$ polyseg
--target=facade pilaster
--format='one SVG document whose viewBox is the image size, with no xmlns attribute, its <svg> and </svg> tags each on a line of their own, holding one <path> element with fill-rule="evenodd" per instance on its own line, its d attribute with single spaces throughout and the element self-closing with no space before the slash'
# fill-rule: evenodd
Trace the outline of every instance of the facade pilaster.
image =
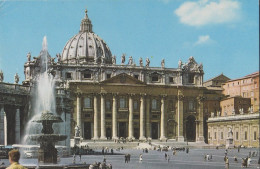
<svg viewBox="0 0 260 169">
<path fill-rule="evenodd" d="M 129 133 L 128 138 L 130 139 L 134 139 L 133 132 L 133 98 L 132 97 L 134 96 L 130 95 L 129 96 L 129 128 L 128 135 Z"/>
<path fill-rule="evenodd" d="M 166 140 L 165 133 L 165 96 L 162 96 L 161 101 L 161 113 L 160 128 L 160 140 Z"/>
<path fill-rule="evenodd" d="M 112 139 L 118 139 L 117 126 L 117 98 L 115 97 L 117 97 L 114 93 L 113 96 L 113 103 L 112 118 L 112 128 L 113 128 L 112 133 L 113 135 L 112 134 Z"/>
<path fill-rule="evenodd" d="M 199 123 L 198 126 L 199 128 L 198 135 L 199 133 L 198 138 L 196 141 L 199 142 L 204 142 L 204 137 L 203 132 L 204 134 L 203 121 L 203 104 L 204 98 L 203 96 L 199 96 L 197 99 L 198 103 L 198 112 L 199 114 L 198 119 Z"/>
<path fill-rule="evenodd" d="M 179 91 L 178 96 L 177 111 L 177 141 L 180 142 L 184 142 L 183 131 L 183 101 L 184 97 Z"/>
<path fill-rule="evenodd" d="M 97 95 L 95 95 L 93 96 L 94 104 L 94 133 L 93 140 L 97 140 L 98 138 L 98 104 Z"/>
<path fill-rule="evenodd" d="M 141 94 L 140 97 L 140 135 L 139 140 L 145 140 L 146 139 L 144 135 L 144 119 L 145 121 L 144 117 L 145 119 L 144 114 L 144 95 Z"/>
<path fill-rule="evenodd" d="M 101 94 L 101 134 L 100 138 L 101 140 L 105 140 L 107 139 L 106 134 L 105 119 L 105 98 L 104 94 Z"/>
<path fill-rule="evenodd" d="M 150 99 L 148 96 L 146 99 L 146 135 L 148 139 L 151 139 L 151 128 L 150 113 Z"/>
<path fill-rule="evenodd" d="M 79 127 L 80 131 L 80 137 L 82 137 L 82 130 L 83 132 L 81 122 L 82 111 L 81 107 L 82 109 L 81 104 L 82 100 L 81 99 L 81 93 L 77 93 L 77 126 Z"/>
<path fill-rule="evenodd" d="M 20 143 L 20 108 L 18 107 L 16 108 L 15 121 L 15 143 L 18 144 Z"/>
</svg>

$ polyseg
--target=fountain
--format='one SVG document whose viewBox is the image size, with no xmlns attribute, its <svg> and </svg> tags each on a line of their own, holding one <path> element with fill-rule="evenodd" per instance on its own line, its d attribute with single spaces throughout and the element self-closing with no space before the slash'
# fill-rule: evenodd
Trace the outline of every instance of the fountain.
<svg viewBox="0 0 260 169">
<path fill-rule="evenodd" d="M 33 122 L 42 123 L 43 128 L 42 129 L 41 134 L 37 134 L 29 135 L 29 139 L 36 141 L 40 143 L 40 147 L 38 151 L 38 162 L 41 163 L 57 163 L 57 150 L 55 147 L 55 142 L 62 141 L 66 139 L 68 137 L 65 135 L 54 134 L 53 128 L 52 127 L 53 123 L 59 123 L 64 121 L 58 116 L 53 114 L 47 111 L 43 112 L 42 112 L 41 116 L 37 118 L 33 119 Z"/>
<path fill-rule="evenodd" d="M 57 164 L 57 150 L 55 147 L 56 142 L 65 140 L 67 137 L 66 135 L 54 134 L 53 125 L 55 123 L 60 123 L 64 121 L 56 114 L 55 85 L 55 81 L 48 67 L 51 58 L 48 53 L 47 46 L 47 41 L 46 36 L 43 38 L 42 49 L 38 58 L 39 60 L 39 73 L 35 80 L 36 80 L 36 89 L 34 95 L 35 96 L 34 103 L 33 115 L 32 119 L 28 122 L 28 132 L 25 137 L 26 142 L 30 141 L 35 141 L 41 145 L 38 151 L 38 164 L 44 164 L 48 163 Z M 35 134 L 35 133 L 39 133 L 40 127 L 42 127 L 41 134 Z M 43 125 L 41 126 L 34 123 L 40 123 Z M 31 129 L 34 130 L 34 134 L 32 134 Z M 58 125 L 55 125 L 55 131 L 56 129 Z"/>
</svg>

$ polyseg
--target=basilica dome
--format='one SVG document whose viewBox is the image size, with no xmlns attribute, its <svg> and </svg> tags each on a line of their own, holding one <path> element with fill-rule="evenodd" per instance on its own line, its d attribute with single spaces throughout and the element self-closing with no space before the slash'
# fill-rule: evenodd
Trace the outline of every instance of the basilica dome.
<svg viewBox="0 0 260 169">
<path fill-rule="evenodd" d="M 87 13 L 87 9 L 85 12 L 85 17 L 81 22 L 80 29 L 79 33 L 72 37 L 66 44 L 63 50 L 61 57 L 61 62 L 64 63 L 84 63 L 88 64 L 89 63 L 98 64 L 102 63 L 107 64 L 111 64 L 112 62 L 112 55 L 110 50 L 106 43 L 105 43 L 103 39 L 102 39 L 92 31 L 92 26 L 91 21 L 88 17 Z"/>
</svg>

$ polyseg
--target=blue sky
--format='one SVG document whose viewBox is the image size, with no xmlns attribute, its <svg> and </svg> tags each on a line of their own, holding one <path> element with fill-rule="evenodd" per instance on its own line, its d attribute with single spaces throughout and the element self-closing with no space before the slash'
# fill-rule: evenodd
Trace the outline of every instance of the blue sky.
<svg viewBox="0 0 260 169">
<path fill-rule="evenodd" d="M 185 63 L 190 56 L 194 56 L 195 60 L 199 63 L 203 63 L 204 69 L 204 81 L 222 73 L 231 78 L 237 78 L 254 72 L 259 70 L 259 4 L 258 0 L 191 0 L 187 1 L 181 0 L 133 0 L 131 1 L 123 0 L 23 0 L 17 1 L 13 0 L 0 0 L 0 70 L 3 70 L 5 77 L 5 82 L 14 82 L 14 76 L 17 71 L 23 81 L 24 79 L 23 66 L 27 59 L 26 56 L 28 52 L 32 52 L 32 56 L 38 56 L 41 49 L 43 36 L 47 36 L 49 52 L 53 58 L 57 53 L 61 53 L 67 41 L 74 35 L 78 33 L 81 20 L 84 16 L 84 12 L 87 7 L 88 15 L 92 22 L 93 26 L 93 31 L 97 34 L 107 43 L 111 50 L 112 54 L 117 56 L 117 64 L 123 52 L 127 57 L 132 56 L 137 63 L 140 57 L 150 57 L 150 66 L 159 67 L 162 59 L 165 58 L 165 67 L 176 68 L 180 59 Z"/>
</svg>

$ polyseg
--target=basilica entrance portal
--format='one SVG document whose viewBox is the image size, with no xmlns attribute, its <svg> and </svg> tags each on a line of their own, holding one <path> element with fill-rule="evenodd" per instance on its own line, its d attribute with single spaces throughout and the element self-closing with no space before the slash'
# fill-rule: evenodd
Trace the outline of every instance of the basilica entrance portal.
<svg viewBox="0 0 260 169">
<path fill-rule="evenodd" d="M 159 126 L 158 122 L 152 122 L 151 126 L 152 128 L 152 139 L 158 139 L 159 137 Z"/>
<path fill-rule="evenodd" d="M 91 123 L 89 122 L 84 122 L 84 139 L 91 139 Z"/>
<path fill-rule="evenodd" d="M 119 137 L 121 137 L 126 138 L 127 136 L 127 123 L 125 122 L 119 122 Z"/>
<path fill-rule="evenodd" d="M 186 135 L 187 141 L 196 141 L 196 124 L 195 120 L 196 120 L 194 116 L 191 115 L 187 117 L 186 126 Z"/>
</svg>

